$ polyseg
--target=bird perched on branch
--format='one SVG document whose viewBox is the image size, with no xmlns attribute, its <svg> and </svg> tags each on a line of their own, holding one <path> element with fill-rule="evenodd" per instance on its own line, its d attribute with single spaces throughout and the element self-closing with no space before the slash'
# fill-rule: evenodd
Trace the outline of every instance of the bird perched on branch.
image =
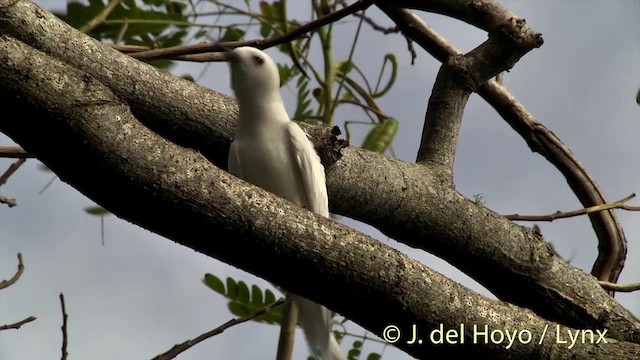
<svg viewBox="0 0 640 360">
<path fill-rule="evenodd" d="M 318 214 L 329 218 L 328 200 L 324 170 L 319 157 L 305 132 L 294 122 L 290 119 L 282 101 L 279 88 L 280 82 L 277 66 L 269 56 L 256 48 L 248 47 L 240 47 L 227 52 L 231 73 L 231 85 L 239 104 L 239 117 L 236 131 L 229 155 L 229 172 L 234 175 Z M 314 356 L 322 360 L 346 360 L 332 331 L 332 314 L 327 308 L 302 297 L 290 294 L 299 311 L 299 319 L 309 346 Z"/>
</svg>

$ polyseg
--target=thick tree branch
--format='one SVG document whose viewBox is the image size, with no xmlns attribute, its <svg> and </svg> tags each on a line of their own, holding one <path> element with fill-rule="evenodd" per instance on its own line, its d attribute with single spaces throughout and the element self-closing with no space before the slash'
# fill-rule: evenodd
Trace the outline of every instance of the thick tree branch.
<svg viewBox="0 0 640 360">
<path fill-rule="evenodd" d="M 588 207 L 606 204 L 606 200 L 596 183 L 560 139 L 537 120 L 525 108 L 506 88 L 495 81 L 489 81 L 477 89 L 477 93 L 491 105 L 503 118 L 527 143 L 532 150 L 542 155 L 561 172 L 583 206 Z M 624 233 L 612 210 L 588 214 L 598 239 L 598 255 L 591 272 L 598 279 L 613 282 L 617 280 L 623 268 L 627 249 Z M 446 62 L 449 57 L 462 54 L 423 22 L 417 15 L 408 10 L 389 6 L 380 7 L 401 29 L 403 33 L 414 41 L 441 62 Z"/>
<path fill-rule="evenodd" d="M 93 77 L 3 34 L 0 38 L 0 73 L 7 81 L 0 83 L 0 98 L 6 99 L 25 116 L 19 121 L 0 122 L 0 129 L 44 162 L 64 180 L 117 215 L 187 246 L 269 280 L 290 291 L 315 300 L 341 313 L 379 335 L 390 322 L 408 330 L 413 323 L 424 330 L 436 329 L 442 324 L 457 329 L 462 324 L 495 330 L 528 330 L 536 339 L 531 343 L 515 342 L 510 348 L 501 343 L 474 343 L 473 332 L 462 331 L 464 342 L 453 346 L 442 346 L 426 341 L 420 346 L 411 346 L 403 340 L 395 344 L 415 357 L 446 356 L 471 352 L 507 359 L 555 357 L 583 357 L 598 352 L 630 359 L 640 355 L 640 345 L 626 342 L 586 344 L 569 349 L 551 336 L 542 336 L 546 329 L 564 334 L 574 330 L 543 320 L 530 311 L 499 301 L 486 299 L 386 245 L 345 226 L 303 209 L 241 180 L 214 166 L 198 153 L 178 146 L 151 132 L 134 118 L 127 105 Z M 609 328 L 605 336 L 623 340 L 633 334 Z M 67 161 L 64 154 L 74 153 L 85 166 L 81 169 Z M 426 167 L 408 164 L 428 175 Z M 292 267 L 300 274 L 296 277 L 290 277 Z"/>
<path fill-rule="evenodd" d="M 628 340 L 639 341 L 640 324 L 630 313 L 607 295 L 592 277 L 553 256 L 545 242 L 528 229 L 517 225 L 463 197 L 441 181 L 439 176 L 426 166 L 418 166 L 357 149 L 347 148 L 341 153 L 338 148 L 343 146 L 327 129 L 308 127 L 318 146 L 328 171 L 328 182 L 332 211 L 373 224 L 388 235 L 412 246 L 428 250 L 444 258 L 480 282 L 502 299 L 530 308 L 547 317 L 578 327 L 599 327 L 606 328 Z M 98 43 L 64 24 L 47 12 L 28 2 L 19 2 L 12 7 L 0 10 L 4 20 L 0 25 L 3 33 L 10 34 L 88 74 L 86 87 L 91 87 L 98 81 L 108 85 L 118 99 L 124 99 L 136 117 L 162 136 L 189 147 L 196 148 L 215 164 L 225 169 L 230 136 L 235 125 L 236 105 L 232 99 L 155 69 Z M 69 126 L 34 123 L 51 117 L 82 116 L 74 108 L 61 115 L 53 113 L 58 107 L 37 110 L 11 101 L 5 108 L 36 113 L 21 124 L 2 124 L 2 131 L 10 132 L 4 127 L 30 125 L 12 132 L 29 151 L 28 144 L 41 149 L 36 155 L 68 182 L 105 207 L 117 209 L 126 201 L 128 207 L 116 214 L 172 238 L 164 229 L 170 224 L 195 221 L 203 216 L 220 217 L 206 211 L 211 202 L 183 189 L 179 192 L 187 197 L 193 195 L 203 207 L 201 213 L 188 205 L 198 216 L 171 213 L 174 218 L 163 212 L 157 217 L 146 218 L 150 209 L 167 207 L 162 198 L 136 192 L 165 189 L 164 177 L 176 170 L 172 150 L 158 151 L 154 147 L 135 150 L 125 143 L 124 165 L 137 159 L 158 161 L 153 166 L 140 164 L 131 168 L 116 166 L 109 171 L 101 167 L 94 172 L 70 170 L 61 162 L 72 143 L 80 138 L 104 138 L 103 130 L 63 135 L 75 139 L 61 148 L 49 138 L 41 139 L 42 134 L 59 133 Z M 21 71 L 50 71 L 46 60 L 35 63 L 28 57 L 14 61 L 0 61 L 2 75 L 8 78 L 15 75 L 19 66 L 28 66 Z M 122 199 L 99 197 L 107 186 L 124 176 L 127 183 Z M 150 135 L 138 125 L 106 133 L 122 137 L 137 134 L 134 145 L 142 144 Z M 230 209 L 221 205 L 214 214 L 225 214 L 218 226 L 227 230 L 237 211 L 248 217 L 247 210 Z M 1 84 L 9 94 L 28 91 L 29 82 L 6 81 Z M 112 144 L 110 148 L 93 154 L 89 164 L 102 164 L 119 145 Z M 178 171 L 182 179 L 216 172 L 208 167 Z M 100 93 L 79 104 L 101 105 L 95 101 L 105 95 L 112 103 L 114 96 Z M 144 169 L 156 175 L 135 180 L 126 171 L 140 172 Z M 45 97 L 34 104 L 55 104 L 58 99 Z M 235 192 L 228 202 L 236 204 L 242 201 Z M 83 144 L 77 144 L 82 156 L 88 157 Z M 69 99 L 75 88 L 63 87 Z M 41 94 L 36 83 L 33 96 L 36 100 Z M 221 182 L 209 179 L 204 189 Z M 229 250 L 228 262 L 235 263 L 233 251 Z M 94 177 L 111 180 L 105 184 L 95 181 Z M 105 118 L 119 112 L 120 103 Z M 244 232 L 254 223 L 246 219 Z M 0 51 L 3 57 L 17 50 Z M 166 154 L 162 160 L 154 158 L 159 153 Z M 178 200 L 169 197 L 166 201 L 173 203 Z M 34 135 L 32 128 L 43 129 Z M 10 42 L 5 42 L 5 46 L 18 46 Z M 385 184 L 375 192 L 376 184 Z M 42 153 L 44 145 L 52 147 Z"/>
<path fill-rule="evenodd" d="M 505 23 L 516 16 L 515 14 L 495 1 L 489 0 L 432 0 L 428 1 L 418 0 L 375 0 L 376 5 L 383 7 L 389 7 L 415 9 L 444 15 L 458 19 L 488 32 L 492 31 L 498 26 Z M 402 25 L 398 25 L 402 30 Z"/>
<path fill-rule="evenodd" d="M 417 163 L 429 163 L 443 168 L 448 174 L 449 181 L 453 182 L 453 166 L 459 131 L 465 106 L 471 93 L 481 85 L 502 71 L 510 69 L 522 56 L 534 48 L 542 45 L 542 38 L 525 25 L 523 21 L 515 19 L 511 19 L 506 22 L 498 25 L 491 32 L 488 40 L 464 56 L 451 56 L 443 64 L 435 82 L 428 104 L 422 136 L 417 157 Z"/>
</svg>

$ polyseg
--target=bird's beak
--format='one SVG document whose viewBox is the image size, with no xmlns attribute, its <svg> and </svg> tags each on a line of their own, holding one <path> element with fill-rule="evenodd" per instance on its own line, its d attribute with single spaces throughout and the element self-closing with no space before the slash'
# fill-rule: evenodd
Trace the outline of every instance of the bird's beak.
<svg viewBox="0 0 640 360">
<path fill-rule="evenodd" d="M 225 47 L 222 43 L 216 42 L 216 44 L 220 46 L 225 52 L 223 54 L 223 60 L 232 63 L 238 62 L 239 58 L 237 54 L 233 51 L 233 48 Z"/>
<path fill-rule="evenodd" d="M 223 56 L 225 62 L 226 61 L 232 63 L 238 62 L 239 60 L 239 58 L 237 54 L 231 50 L 226 50 L 226 51 Z"/>
</svg>

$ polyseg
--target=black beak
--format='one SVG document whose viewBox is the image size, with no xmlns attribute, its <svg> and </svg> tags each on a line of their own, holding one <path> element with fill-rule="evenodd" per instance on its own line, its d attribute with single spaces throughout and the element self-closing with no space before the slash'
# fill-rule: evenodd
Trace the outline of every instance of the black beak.
<svg viewBox="0 0 640 360">
<path fill-rule="evenodd" d="M 237 54 L 233 52 L 233 48 L 228 48 L 230 47 L 225 46 L 221 43 L 216 41 L 215 44 L 216 45 L 220 46 L 225 52 L 223 54 L 223 60 L 229 62 L 238 62 L 239 58 Z"/>
<path fill-rule="evenodd" d="M 224 56 L 224 60 L 229 62 L 234 63 L 239 61 L 239 58 L 237 54 L 231 50 L 226 50 L 226 51 L 223 56 Z"/>
</svg>

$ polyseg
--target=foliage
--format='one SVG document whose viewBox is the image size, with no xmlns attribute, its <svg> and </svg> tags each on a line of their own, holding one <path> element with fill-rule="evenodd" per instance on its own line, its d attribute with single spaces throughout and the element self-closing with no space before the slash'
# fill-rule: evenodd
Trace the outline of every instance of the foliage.
<svg viewBox="0 0 640 360">
<path fill-rule="evenodd" d="M 250 287 L 244 282 L 235 280 L 227 276 L 226 283 L 214 275 L 207 273 L 204 277 L 203 281 L 206 286 L 229 299 L 228 307 L 231 313 L 239 317 L 244 317 L 253 314 L 258 310 L 267 306 L 275 302 L 276 298 L 273 292 L 269 289 L 263 290 L 254 284 Z M 281 324 L 282 318 L 282 307 L 273 307 L 265 314 L 255 318 L 254 321 L 272 324 Z"/>
</svg>

